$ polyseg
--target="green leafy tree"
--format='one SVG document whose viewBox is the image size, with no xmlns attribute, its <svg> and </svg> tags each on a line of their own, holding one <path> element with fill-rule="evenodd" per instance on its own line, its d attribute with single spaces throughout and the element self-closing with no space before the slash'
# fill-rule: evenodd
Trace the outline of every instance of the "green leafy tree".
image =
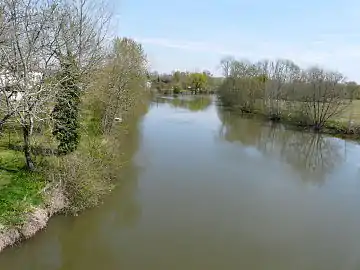
<svg viewBox="0 0 360 270">
<path fill-rule="evenodd" d="M 108 57 L 106 66 L 104 68 L 103 85 L 104 93 L 106 97 L 104 100 L 106 104 L 102 118 L 103 131 L 107 133 L 111 132 L 115 124 L 114 119 L 117 118 L 124 118 L 130 110 L 137 103 L 139 98 L 143 96 L 144 88 L 147 80 L 146 76 L 147 72 L 147 61 L 146 56 L 141 44 L 129 38 L 115 38 L 113 44 L 113 48 Z M 157 87 L 163 89 L 161 76 Z"/>
<path fill-rule="evenodd" d="M 207 80 L 208 78 L 206 74 L 202 73 L 192 73 L 190 76 L 191 86 L 193 91 L 196 93 L 200 92 L 205 90 L 207 84 Z"/>
<path fill-rule="evenodd" d="M 79 113 L 80 97 L 81 91 L 79 85 L 79 74 L 75 59 L 73 56 L 69 56 L 61 62 L 61 70 L 58 76 L 60 81 L 60 90 L 57 96 L 57 102 L 53 110 L 52 116 L 54 121 L 53 134 L 59 142 L 58 148 L 59 154 L 66 154 L 74 151 L 77 147 L 80 139 L 79 128 Z"/>
</svg>

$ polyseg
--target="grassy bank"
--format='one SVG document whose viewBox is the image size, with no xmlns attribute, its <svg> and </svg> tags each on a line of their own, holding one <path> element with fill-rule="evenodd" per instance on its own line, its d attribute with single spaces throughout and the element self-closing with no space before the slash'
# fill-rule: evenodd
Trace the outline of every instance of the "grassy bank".
<svg viewBox="0 0 360 270">
<path fill-rule="evenodd" d="M 132 157 L 124 154 L 129 134 L 136 131 L 136 122 L 140 114 L 139 108 L 146 107 L 147 58 L 140 43 L 128 38 L 114 38 L 111 43 L 107 31 L 112 16 L 95 1 L 68 1 L 58 0 L 56 4 L 45 1 L 30 0 L 25 4 L 20 1 L 5 1 L 0 4 L 0 81 L 0 250 L 20 239 L 30 237 L 37 231 L 45 226 L 50 216 L 58 212 L 77 213 L 86 208 L 98 205 L 102 197 L 114 188 L 119 179 L 121 164 Z"/>
<path fill-rule="evenodd" d="M 93 111 L 84 111 L 81 132 L 82 139 L 77 150 L 70 154 L 63 156 L 51 156 L 33 155 L 38 168 L 36 172 L 30 172 L 27 168 L 22 152 L 8 149 L 8 142 L 2 141 L 0 156 L 0 251 L 17 242 L 31 237 L 39 230 L 45 227 L 49 219 L 52 215 L 60 213 L 74 215 L 85 209 L 99 205 L 104 197 L 122 182 L 122 169 L 124 165 L 130 162 L 135 152 L 134 141 L 138 139 L 137 123 L 147 109 L 146 104 L 141 104 L 131 111 L 124 121 L 116 126 L 111 133 L 105 134 L 99 131 L 100 123 Z"/>
<path fill-rule="evenodd" d="M 321 129 L 315 131 L 325 134 L 333 135 L 334 136 L 344 138 L 360 139 L 360 100 L 355 100 L 347 107 L 341 112 L 335 116 L 325 122 Z M 305 121 L 302 117 L 295 114 L 291 114 L 286 108 L 286 105 L 281 108 L 282 113 L 275 121 L 285 124 L 290 127 L 295 129 L 302 130 L 314 131 L 314 128 L 312 124 Z M 223 106 L 225 110 L 236 112 L 241 116 L 247 115 L 251 115 L 259 119 L 266 121 L 274 121 L 264 109 L 260 107 L 256 107 L 250 112 L 244 112 L 240 107 L 236 106 Z"/>
<path fill-rule="evenodd" d="M 115 127 L 113 133 L 104 135 L 100 131 L 100 123 L 93 111 L 84 109 L 81 130 L 82 139 L 77 150 L 73 153 L 65 156 L 50 156 L 34 155 L 38 168 L 37 172 L 31 172 L 27 170 L 22 151 L 8 149 L 8 135 L 12 138 L 16 138 L 16 132 L 4 133 L 0 142 L 0 223 L 3 228 L 20 227 L 26 222 L 28 214 L 35 208 L 46 208 L 52 198 L 46 196 L 54 189 L 60 189 L 67 199 L 67 208 L 61 210 L 72 213 L 76 213 L 86 208 L 98 205 L 103 196 L 113 189 L 120 179 L 118 179 L 122 165 L 131 159 L 131 153 L 126 152 L 128 141 L 137 131 L 137 123 L 139 118 L 147 109 L 143 104 L 133 110 L 129 116 Z M 14 139 L 9 140 L 14 144 Z"/>
<path fill-rule="evenodd" d="M 57 213 L 76 214 L 85 209 L 99 205 L 104 197 L 120 183 L 123 165 L 130 161 L 136 149 L 128 147 L 137 136 L 137 123 L 147 110 L 149 94 L 144 87 L 146 67 L 146 59 L 140 45 L 130 39 L 115 39 L 113 51 L 102 67 L 89 72 L 89 77 L 84 77 L 83 81 L 91 79 L 91 83 L 81 84 L 74 75 L 65 75 L 76 81 L 64 85 L 61 94 L 53 95 L 53 99 L 44 105 L 45 111 L 64 113 L 57 118 L 53 116 L 43 117 L 41 121 L 33 121 L 32 129 L 24 130 L 20 113 L 13 116 L 0 131 L 0 250 L 21 240 L 31 237 L 39 230 L 45 227 L 50 217 Z M 29 130 L 28 137 L 28 141 L 25 140 L 25 134 Z M 128 59 L 128 54 L 137 55 Z M 30 159 L 33 166 L 29 166 Z M 61 131 L 55 134 L 55 130 Z"/>
<path fill-rule="evenodd" d="M 0 152 L 0 224 L 3 226 L 19 226 L 24 223 L 26 215 L 33 207 L 37 207 L 43 203 L 43 191 L 46 185 L 46 181 L 44 175 L 41 173 L 36 173 L 27 171 L 25 165 L 22 153 L 13 150 L 9 150 L 3 145 L 1 145 Z"/>
</svg>

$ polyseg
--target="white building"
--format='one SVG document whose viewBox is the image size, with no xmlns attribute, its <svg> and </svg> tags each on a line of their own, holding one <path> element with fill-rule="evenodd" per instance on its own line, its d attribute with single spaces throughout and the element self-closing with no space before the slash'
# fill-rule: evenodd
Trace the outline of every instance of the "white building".
<svg viewBox="0 0 360 270">
<path fill-rule="evenodd" d="M 28 89 L 30 90 L 33 87 L 38 83 L 39 83 L 43 75 L 42 73 L 38 72 L 32 72 L 28 74 L 27 81 L 24 80 L 26 79 L 20 78 L 16 78 L 11 72 L 7 72 L 3 70 L 4 71 L 0 71 L 0 89 L 5 91 L 10 97 L 11 100 L 16 101 L 20 101 L 22 98 L 24 94 L 21 90 Z"/>
</svg>

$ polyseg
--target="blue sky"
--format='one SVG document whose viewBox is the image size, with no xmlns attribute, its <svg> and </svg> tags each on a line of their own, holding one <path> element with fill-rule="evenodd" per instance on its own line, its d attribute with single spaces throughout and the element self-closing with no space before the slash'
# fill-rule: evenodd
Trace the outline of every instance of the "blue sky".
<svg viewBox="0 0 360 270">
<path fill-rule="evenodd" d="M 131 37 L 143 43 L 146 52 L 150 61 L 151 68 L 163 72 L 167 72 L 176 69 L 193 71 L 207 69 L 213 72 L 219 72 L 218 67 L 221 58 L 230 55 L 251 60 L 286 58 L 294 61 L 303 67 L 316 64 L 322 67 L 340 71 L 350 79 L 360 82 L 360 0 L 304 0 L 300 1 L 282 0 L 193 0 L 172 1 L 160 0 L 113 0 L 115 7 L 114 11 L 117 23 L 116 35 Z"/>
</svg>

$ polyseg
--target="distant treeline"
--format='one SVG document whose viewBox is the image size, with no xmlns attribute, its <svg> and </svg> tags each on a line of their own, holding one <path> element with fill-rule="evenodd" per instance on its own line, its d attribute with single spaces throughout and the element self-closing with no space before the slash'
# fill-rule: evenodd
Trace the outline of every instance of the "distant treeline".
<svg viewBox="0 0 360 270">
<path fill-rule="evenodd" d="M 151 83 L 151 88 L 156 91 L 163 94 L 170 94 L 190 93 L 195 94 L 214 93 L 218 88 L 221 83 L 222 79 L 221 77 L 214 77 L 210 72 L 206 70 L 202 72 L 193 72 L 195 73 L 175 71 L 170 74 L 160 74 L 157 72 L 149 73 L 148 78 Z"/>
</svg>

